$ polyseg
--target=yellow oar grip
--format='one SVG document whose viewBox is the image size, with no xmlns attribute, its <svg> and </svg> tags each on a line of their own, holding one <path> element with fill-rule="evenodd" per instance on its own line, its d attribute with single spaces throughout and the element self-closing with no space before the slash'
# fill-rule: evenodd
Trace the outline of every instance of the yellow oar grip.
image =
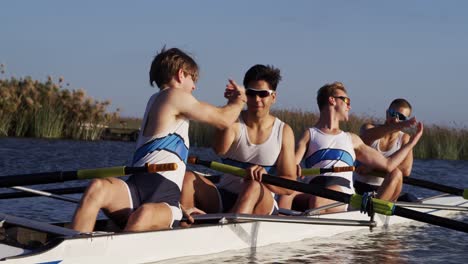
<svg viewBox="0 0 468 264">
<path fill-rule="evenodd" d="M 302 169 L 301 171 L 303 176 L 308 176 L 317 175 L 321 174 L 320 169 L 321 168 L 305 168 L 307 169 Z"/>
<path fill-rule="evenodd" d="M 161 171 L 172 171 L 177 169 L 178 167 L 177 163 L 166 163 L 162 164 L 148 164 L 148 172 L 151 173 L 155 173 Z"/>
<path fill-rule="evenodd" d="M 102 168 L 94 169 L 90 169 L 78 170 L 77 173 L 77 178 L 80 179 L 88 179 L 97 178 L 114 177 L 125 176 L 125 166 L 117 166 L 119 167 Z"/>
<path fill-rule="evenodd" d="M 246 176 L 246 172 L 245 169 L 240 168 L 233 166 L 217 162 L 211 162 L 211 164 L 210 168 L 214 170 L 226 173 L 228 173 L 239 176 L 244 177 Z"/>
<path fill-rule="evenodd" d="M 465 189 L 463 193 L 463 198 L 468 200 L 468 189 Z"/>
</svg>

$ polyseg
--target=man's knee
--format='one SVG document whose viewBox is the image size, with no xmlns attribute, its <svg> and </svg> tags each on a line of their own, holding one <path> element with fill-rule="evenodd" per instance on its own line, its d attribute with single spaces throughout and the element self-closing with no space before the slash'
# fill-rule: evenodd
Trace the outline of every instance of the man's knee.
<svg viewBox="0 0 468 264">
<path fill-rule="evenodd" d="M 107 184 L 103 179 L 95 179 L 93 180 L 92 180 L 85 193 L 83 199 L 85 199 L 89 201 L 87 202 L 99 203 L 99 204 L 103 202 L 103 199 L 106 195 L 105 191 Z"/>
<path fill-rule="evenodd" d="M 196 177 L 195 173 L 194 173 L 191 171 L 186 171 L 184 175 L 184 184 L 186 183 L 190 183 L 194 181 L 195 181 Z"/>
</svg>

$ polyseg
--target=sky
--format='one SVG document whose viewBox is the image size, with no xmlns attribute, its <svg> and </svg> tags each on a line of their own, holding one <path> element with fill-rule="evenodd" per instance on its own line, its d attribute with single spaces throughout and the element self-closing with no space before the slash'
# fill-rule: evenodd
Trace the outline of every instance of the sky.
<svg viewBox="0 0 468 264">
<path fill-rule="evenodd" d="M 60 76 L 64 77 L 69 89 L 84 89 L 88 95 L 98 100 L 108 100 L 112 102 L 109 110 L 121 109 L 121 116 L 142 117 L 149 96 L 159 90 L 150 86 L 148 74 L 152 59 L 163 46 L 180 48 L 193 56 L 201 68 L 200 77 L 194 95 L 200 100 L 217 105 L 224 105 L 223 91 L 229 77 L 241 84 L 245 72 L 254 64 L 269 64 L 279 68 L 283 78 L 278 87 L 276 108 L 317 112 L 316 92 L 323 84 L 335 81 L 343 82 L 352 100 L 352 113 L 383 118 L 390 102 L 396 98 L 405 98 L 412 104 L 414 116 L 423 123 L 467 128 L 468 124 L 467 104 L 468 100 L 468 1 L 401 0 L 391 1 L 285 1 L 247 0 L 225 1 L 208 0 L 190 1 L 122 1 L 118 0 L 80 1 L 43 0 L 39 1 L 10 0 L 0 2 L 0 63 L 4 64 L 6 72 L 1 78 L 30 76 L 34 79 L 45 81 L 49 75 L 57 81 Z"/>
</svg>

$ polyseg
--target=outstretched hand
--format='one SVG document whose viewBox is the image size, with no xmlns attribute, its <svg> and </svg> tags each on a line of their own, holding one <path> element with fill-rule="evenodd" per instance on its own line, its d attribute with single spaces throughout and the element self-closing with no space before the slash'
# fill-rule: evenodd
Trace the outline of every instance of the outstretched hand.
<svg viewBox="0 0 468 264">
<path fill-rule="evenodd" d="M 247 100 L 244 87 L 237 84 L 234 80 L 230 79 L 227 85 L 224 93 L 224 97 L 227 99 L 229 103 L 234 102 L 237 100 L 240 100 L 245 103 Z"/>
<path fill-rule="evenodd" d="M 413 117 L 405 121 L 400 122 L 400 123 L 403 129 L 404 128 L 410 128 L 416 125 L 417 125 L 418 122 L 416 118 L 417 117 Z"/>
</svg>

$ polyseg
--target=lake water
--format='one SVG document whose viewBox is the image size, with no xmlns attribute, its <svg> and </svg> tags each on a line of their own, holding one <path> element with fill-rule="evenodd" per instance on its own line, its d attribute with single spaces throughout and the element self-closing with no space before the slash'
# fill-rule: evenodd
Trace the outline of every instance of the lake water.
<svg viewBox="0 0 468 264">
<path fill-rule="evenodd" d="M 336 237 L 324 239 L 312 239 L 294 243 L 274 245 L 253 250 L 229 252 L 208 256 L 172 260 L 167 263 L 218 263 L 222 262 L 241 263 L 465 263 L 468 258 L 468 234 L 429 225 L 414 222 L 409 224 L 394 226 L 388 231 L 378 229 L 372 233 L 368 232 L 351 233 Z M 130 163 L 135 146 L 135 142 L 100 141 L 92 142 L 65 140 L 53 140 L 10 138 L 0 138 L 0 175 L 5 175 L 64 170 L 71 170 L 126 165 Z M 42 221 L 70 221 L 75 206 L 69 203 L 42 197 L 0 200 L 0 212 Z M 435 181 L 461 188 L 468 188 L 468 161 L 415 160 L 412 177 Z M 216 158 L 210 149 L 193 148 L 190 153 L 205 159 Z M 410 191 L 419 196 L 435 195 L 437 192 L 419 188 L 405 186 L 403 191 Z M 35 188 L 48 188 L 82 186 L 85 181 L 74 181 L 48 186 L 36 186 Z M 468 222 L 468 216 L 465 212 L 452 216 L 457 220 Z M 4 189 L 0 192 L 8 192 L 11 190 Z M 69 196 L 79 198 L 79 194 Z"/>
</svg>

